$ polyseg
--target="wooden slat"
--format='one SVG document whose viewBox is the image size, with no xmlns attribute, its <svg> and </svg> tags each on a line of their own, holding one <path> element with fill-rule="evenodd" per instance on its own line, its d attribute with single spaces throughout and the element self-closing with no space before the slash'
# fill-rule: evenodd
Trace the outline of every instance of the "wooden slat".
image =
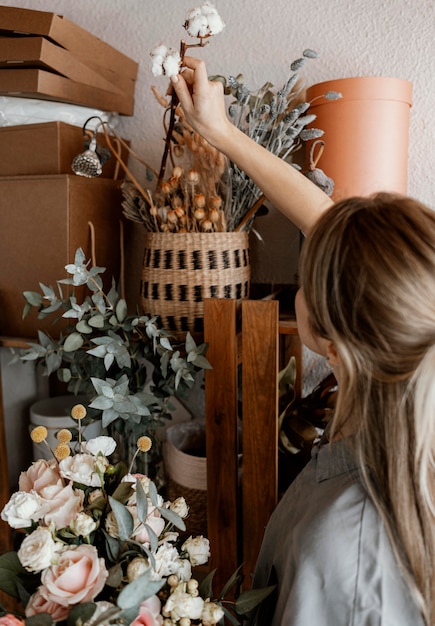
<svg viewBox="0 0 435 626">
<path fill-rule="evenodd" d="M 212 553 L 210 566 L 216 569 L 214 591 L 219 592 L 223 585 L 238 566 L 238 480 L 237 443 L 237 352 L 236 329 L 236 301 L 228 299 L 209 299 L 204 301 L 204 340 L 210 345 L 206 356 L 214 369 L 206 371 L 205 378 L 207 469 L 208 532 Z"/>
<path fill-rule="evenodd" d="M 242 422 L 243 444 L 243 557 L 247 585 L 254 569 L 266 525 L 278 501 L 278 467 L 277 444 L 278 388 L 278 301 L 243 301 L 242 306 L 242 393 L 243 403 Z"/>
</svg>

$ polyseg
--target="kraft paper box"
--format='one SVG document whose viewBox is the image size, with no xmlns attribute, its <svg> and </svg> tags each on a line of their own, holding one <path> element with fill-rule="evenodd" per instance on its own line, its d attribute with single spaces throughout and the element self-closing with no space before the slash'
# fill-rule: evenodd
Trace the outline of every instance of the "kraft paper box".
<svg viewBox="0 0 435 626">
<path fill-rule="evenodd" d="M 9 69 L 36 68 L 55 72 L 74 81 L 97 87 L 107 91 L 112 91 L 116 93 L 122 93 L 120 86 L 113 83 L 75 57 L 68 51 L 40 36 L 30 37 L 0 37 L 0 67 Z M 130 80 L 130 84 L 134 89 L 134 83 Z M 129 95 L 133 96 L 133 91 Z"/>
<path fill-rule="evenodd" d="M 0 94 L 11 96 L 45 99 L 96 108 L 110 112 L 117 112 L 123 115 L 131 116 L 134 112 L 134 103 L 132 98 L 119 93 L 110 92 L 93 86 L 80 83 L 48 71 L 32 68 L 23 68 L 21 69 L 0 69 Z"/>
<path fill-rule="evenodd" d="M 138 70 L 138 63 L 108 44 L 62 16 L 49 12 L 11 7 L 0 6 L 0 35 L 38 35 L 47 37 L 63 47 L 87 65 L 99 71 L 107 67 L 117 74 L 126 76 L 135 81 Z"/>
<path fill-rule="evenodd" d="M 39 282 L 56 287 L 56 280 L 67 277 L 65 265 L 74 262 L 75 251 L 79 246 L 83 249 L 87 259 L 91 259 L 92 245 L 91 223 L 95 231 L 95 242 L 96 264 L 108 268 L 103 276 L 110 288 L 111 277 L 119 278 L 119 236 L 122 198 L 118 182 L 107 179 L 87 179 L 75 176 L 61 175 L 57 176 L 11 177 L 0 178 L 0 335 L 11 337 L 36 338 L 38 328 L 56 337 L 62 328 L 53 324 L 53 320 L 38 320 L 34 310 L 23 321 L 22 313 L 25 302 L 22 291 L 40 291 Z"/>
<path fill-rule="evenodd" d="M 84 141 L 82 128 L 62 122 L 45 122 L 39 123 L 0 127 L 0 176 L 39 175 L 64 174 L 72 174 L 71 165 L 73 158 L 84 151 Z M 109 178 L 115 178 L 117 163 L 113 154 L 104 164 L 102 168 L 102 177 Z M 98 146 L 107 147 L 103 133 L 98 133 L 97 138 Z M 126 164 L 128 158 L 127 149 L 121 146 L 121 157 Z M 121 170 L 119 175 L 124 176 Z"/>
</svg>

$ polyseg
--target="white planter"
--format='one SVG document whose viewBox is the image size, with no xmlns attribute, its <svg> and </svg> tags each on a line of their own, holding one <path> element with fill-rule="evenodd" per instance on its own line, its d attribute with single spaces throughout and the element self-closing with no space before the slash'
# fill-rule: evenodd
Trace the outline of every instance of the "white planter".
<svg viewBox="0 0 435 626">
<path fill-rule="evenodd" d="M 56 433 L 63 428 L 77 428 L 78 423 L 70 417 L 70 412 L 72 407 L 77 404 L 82 404 L 86 406 L 88 399 L 82 396 L 67 395 L 65 396 L 58 396 L 39 400 L 30 407 L 30 429 L 32 430 L 37 426 L 43 426 L 47 428 L 47 442 L 52 450 L 58 443 L 56 437 Z M 45 443 L 33 443 L 33 460 L 44 459 L 49 460 L 53 457 Z M 83 428 L 83 438 L 87 440 L 102 434 L 101 421 L 96 421 Z"/>
</svg>

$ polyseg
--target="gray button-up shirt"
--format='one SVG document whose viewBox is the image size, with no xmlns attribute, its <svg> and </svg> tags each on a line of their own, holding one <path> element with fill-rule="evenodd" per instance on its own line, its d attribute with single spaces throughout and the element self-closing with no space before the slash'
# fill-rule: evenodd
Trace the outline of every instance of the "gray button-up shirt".
<svg viewBox="0 0 435 626">
<path fill-rule="evenodd" d="M 408 587 L 401 575 L 382 522 L 359 480 L 358 468 L 345 440 L 341 440 L 314 448 L 312 459 L 291 485 L 274 512 L 267 527 L 254 578 L 254 588 L 277 583 L 276 592 L 266 599 L 251 622 L 257 626 L 423 626 L 423 620 L 411 597 Z"/>
</svg>

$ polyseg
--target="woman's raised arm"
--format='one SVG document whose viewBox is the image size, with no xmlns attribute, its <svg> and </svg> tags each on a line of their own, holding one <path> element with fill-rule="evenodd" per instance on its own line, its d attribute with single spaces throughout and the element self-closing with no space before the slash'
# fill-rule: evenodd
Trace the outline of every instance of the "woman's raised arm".
<svg viewBox="0 0 435 626">
<path fill-rule="evenodd" d="M 322 212 L 332 204 L 331 199 L 322 191 L 293 167 L 255 142 L 230 122 L 226 113 L 222 85 L 217 81 L 209 81 L 205 65 L 201 60 L 186 56 L 184 60 L 184 68 L 182 74 L 171 78 L 172 84 L 189 123 L 209 142 L 247 173 L 272 204 L 305 233 L 309 231 Z"/>
</svg>

